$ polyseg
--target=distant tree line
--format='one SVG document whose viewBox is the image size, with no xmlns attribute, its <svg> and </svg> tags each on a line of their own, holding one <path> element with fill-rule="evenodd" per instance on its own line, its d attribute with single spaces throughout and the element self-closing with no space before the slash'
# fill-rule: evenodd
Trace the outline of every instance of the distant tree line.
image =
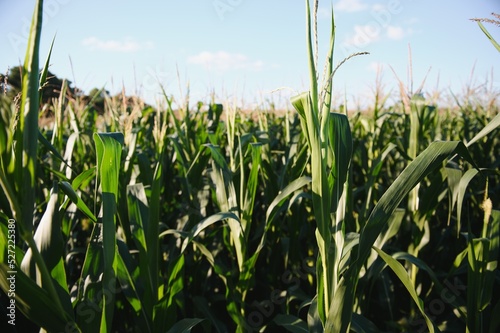
<svg viewBox="0 0 500 333">
<path fill-rule="evenodd" d="M 50 103 L 55 99 L 59 98 L 61 93 L 64 81 L 66 81 L 66 89 L 65 98 L 70 99 L 80 98 L 86 105 L 92 106 L 98 113 L 103 113 L 104 111 L 105 96 L 109 96 L 109 92 L 103 89 L 93 88 L 88 95 L 84 94 L 83 91 L 76 87 L 74 87 L 71 81 L 66 79 L 61 79 L 51 72 L 48 71 L 47 79 L 40 89 L 41 93 L 41 108 Z M 0 96 L 3 98 L 7 98 L 13 100 L 19 95 L 20 96 L 22 89 L 22 66 L 16 66 L 10 68 L 7 73 L 0 73 Z"/>
</svg>

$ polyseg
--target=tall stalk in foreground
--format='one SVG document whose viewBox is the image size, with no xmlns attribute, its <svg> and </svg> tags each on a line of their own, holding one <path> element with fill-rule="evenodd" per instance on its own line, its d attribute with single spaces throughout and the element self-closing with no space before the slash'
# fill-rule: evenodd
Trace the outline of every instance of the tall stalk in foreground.
<svg viewBox="0 0 500 333">
<path fill-rule="evenodd" d="M 317 268 L 317 298 L 313 302 L 317 303 L 317 313 L 313 314 L 319 318 L 324 327 L 330 314 L 332 304 L 339 281 L 340 274 L 339 270 L 344 240 L 342 228 L 345 215 L 345 200 L 344 185 L 347 178 L 352 151 L 352 142 L 351 133 L 346 115 L 334 113 L 330 113 L 333 71 L 333 57 L 335 34 L 334 16 L 332 11 L 330 42 L 325 68 L 324 86 L 318 92 L 317 57 L 317 38 L 312 37 L 313 33 L 316 37 L 317 24 L 315 19 L 313 23 L 314 28 L 311 27 L 311 15 L 309 2 L 306 0 L 307 26 L 307 46 L 309 63 L 310 85 L 310 91 L 293 98 L 292 103 L 301 116 L 301 125 L 306 136 L 311 160 L 312 188 L 312 195 L 314 214 L 317 225 L 316 236 L 319 252 Z M 314 19 L 318 6 L 318 0 L 314 6 Z M 315 51 L 312 50 L 315 43 Z"/>
<path fill-rule="evenodd" d="M 332 78 L 337 68 L 333 69 L 333 56 L 335 36 L 334 16 L 332 11 L 329 52 L 326 61 L 323 85 L 318 89 L 317 58 L 317 36 L 316 17 L 318 1 L 314 4 L 314 19 L 312 24 L 309 1 L 306 0 L 307 26 L 307 45 L 310 79 L 310 90 L 292 98 L 292 103 L 301 117 L 301 125 L 307 139 L 309 149 L 312 180 L 312 201 L 317 228 L 316 235 L 318 248 L 317 279 L 317 295 L 311 302 L 308 319 L 309 332 L 348 332 L 352 326 L 361 329 L 368 329 L 367 320 L 355 312 L 355 298 L 358 281 L 373 248 L 399 278 L 414 300 L 424 319 L 430 332 L 434 332 L 437 328 L 426 313 L 408 273 L 398 261 L 381 250 L 383 242 L 377 242 L 377 248 L 374 245 L 382 231 L 391 220 L 392 214 L 412 189 L 423 180 L 425 176 L 441 165 L 450 154 L 458 153 L 472 163 L 466 147 L 460 142 L 442 142 L 434 143 L 414 159 L 387 190 L 372 211 L 366 221 L 361 221 L 362 229 L 357 232 L 347 233 L 345 228 L 346 212 L 348 208 L 348 178 L 352 149 L 352 138 L 347 115 L 330 112 L 332 89 Z"/>
<path fill-rule="evenodd" d="M 21 239 L 26 242 L 29 248 L 21 262 L 12 256 L 15 247 L 18 252 L 21 242 L 13 243 L 11 238 L 8 247 L 6 229 L 0 227 L 0 286 L 6 293 L 10 287 L 7 281 L 7 276 L 15 276 L 16 285 L 15 304 L 18 309 L 39 325 L 52 331 L 61 330 L 65 328 L 78 330 L 74 322 L 74 316 L 70 309 L 69 295 L 62 285 L 66 277 L 61 273 L 62 261 L 58 253 L 60 242 L 58 215 L 56 211 L 58 191 L 58 187 L 55 182 L 47 201 L 47 207 L 34 234 L 33 227 L 35 218 L 34 209 L 37 204 L 36 195 L 42 190 L 37 178 L 38 143 L 39 137 L 38 121 L 40 96 L 39 88 L 45 81 L 47 75 L 50 52 L 42 74 L 39 79 L 39 56 L 43 11 L 43 0 L 37 0 L 31 24 L 24 64 L 22 68 L 22 90 L 20 110 L 16 115 L 18 121 L 13 127 L 13 140 L 8 143 L 11 148 L 12 154 L 0 156 L 0 183 L 10 207 L 10 211 L 5 210 L 5 214 L 12 218 L 14 230 L 17 227 Z"/>
</svg>

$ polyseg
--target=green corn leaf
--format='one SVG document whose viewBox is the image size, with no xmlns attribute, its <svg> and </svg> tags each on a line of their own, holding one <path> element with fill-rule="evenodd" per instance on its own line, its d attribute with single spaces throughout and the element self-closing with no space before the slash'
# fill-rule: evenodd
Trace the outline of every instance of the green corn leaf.
<svg viewBox="0 0 500 333">
<path fill-rule="evenodd" d="M 0 124 L 3 126 L 0 126 L 0 156 L 3 156 L 5 152 L 9 151 L 11 150 L 12 136 L 10 133 L 10 126 L 5 123 L 3 122 L 5 121 L 1 121 Z M 3 164 L 3 160 L 1 163 Z M 3 170 L 3 165 L 2 168 Z"/>
<path fill-rule="evenodd" d="M 374 244 L 375 247 L 381 248 L 385 245 L 388 240 L 397 235 L 398 233 L 404 217 L 406 213 L 405 209 L 397 208 L 391 216 L 388 221 L 386 227 L 382 230 Z M 369 259 L 368 257 L 367 265 L 368 267 L 373 263 L 376 258 L 377 254 L 375 252 L 371 252 Z"/>
<path fill-rule="evenodd" d="M 49 201 L 33 238 L 28 238 L 29 248 L 23 258 L 21 264 L 21 269 L 26 275 L 34 280 L 40 286 L 48 291 L 52 299 L 54 306 L 61 312 L 68 313 L 72 313 L 71 303 L 67 289 L 64 268 L 62 265 L 63 243 L 61 225 L 61 217 L 57 208 L 58 200 L 58 189 L 57 182 L 54 182 Z"/>
<path fill-rule="evenodd" d="M 239 210 L 237 206 L 238 201 L 234 184 L 232 180 L 232 175 L 226 163 L 222 164 L 219 164 L 217 155 L 221 155 L 216 150 L 211 148 L 212 156 L 213 156 L 211 177 L 215 186 L 217 203 L 221 211 L 230 211 L 239 214 Z M 241 236 L 240 231 L 238 228 L 233 231 L 233 237 L 239 238 Z"/>
<path fill-rule="evenodd" d="M 94 133 L 94 139 L 96 148 L 97 162 L 97 184 L 100 184 L 102 195 L 102 244 L 103 274 L 103 305 L 104 303 L 100 328 L 104 332 L 111 330 L 111 324 L 113 319 L 114 303 L 114 289 L 116 284 L 115 277 L 116 274 L 114 261 L 116 256 L 116 225 L 115 221 L 117 207 L 119 174 L 121 162 L 121 155 L 124 138 L 122 133 Z"/>
<path fill-rule="evenodd" d="M 339 254 L 331 238 L 332 224 L 332 213 L 336 211 L 344 186 L 352 152 L 352 138 L 350 138 L 350 128 L 347 119 L 334 114 L 328 117 L 325 111 L 329 111 L 322 107 L 324 114 L 322 120 L 318 105 L 318 98 L 316 64 L 312 48 L 310 12 L 308 0 L 306 4 L 307 18 L 307 40 L 311 85 L 311 91 L 296 96 L 291 99 L 292 104 L 301 116 L 301 124 L 307 139 L 311 160 L 312 188 L 312 200 L 318 231 L 316 237 L 322 266 L 317 270 L 318 279 L 323 282 L 318 283 L 318 310 L 320 318 L 325 321 L 338 283 L 336 270 Z M 335 241 L 338 247 L 342 248 L 341 222 L 344 210 L 337 213 L 338 224 L 335 222 Z M 335 173 L 329 177 L 327 171 L 328 166 Z M 337 165 L 332 165 L 335 154 Z M 332 27 L 332 44 L 334 36 L 334 27 Z M 333 53 L 333 43 L 330 49 Z M 328 130 L 329 135 L 324 134 Z M 320 272 L 323 276 L 319 277 Z"/>
<path fill-rule="evenodd" d="M 258 246 L 254 253 L 244 263 L 244 268 L 240 274 L 239 282 L 243 287 L 243 291 L 250 287 L 250 283 L 253 277 L 253 271 L 261 251 L 265 247 L 266 236 L 274 221 L 275 216 L 280 212 L 286 209 L 290 209 L 292 204 L 301 197 L 301 193 L 297 193 L 311 182 L 309 177 L 302 177 L 295 180 L 285 187 L 280 194 L 278 194 L 268 208 L 266 216 L 266 223 Z M 287 200 L 289 200 L 288 206 L 284 204 Z M 294 193 L 296 194 L 289 199 L 289 197 Z"/>
<path fill-rule="evenodd" d="M 51 144 L 57 145 L 58 150 L 62 150 L 63 145 L 65 140 L 64 135 L 64 130 L 65 130 L 63 122 L 64 118 L 64 103 L 66 99 L 67 94 L 68 82 L 64 78 L 60 91 L 57 105 L 55 105 L 54 116 L 54 126 L 51 140 Z M 72 152 L 75 139 L 79 137 L 79 133 L 73 132 L 68 140 L 68 144 L 66 146 L 66 155 L 71 150 Z M 69 162 L 72 156 L 66 156 Z M 70 178 L 70 176 L 67 177 Z"/>
<path fill-rule="evenodd" d="M 395 259 L 380 249 L 373 247 L 374 249 L 379 255 L 394 272 L 410 294 L 422 315 L 427 325 L 427 327 L 430 333 L 439 332 L 439 330 L 425 312 L 424 307 L 423 301 L 419 297 L 414 285 L 412 283 L 410 277 L 404 267 Z"/>
<path fill-rule="evenodd" d="M 470 239 L 468 246 L 468 260 L 467 303 L 467 332 L 481 332 L 481 327 L 484 307 L 489 303 L 489 299 L 484 297 L 483 293 L 487 293 L 491 297 L 492 288 L 488 288 L 491 286 L 485 286 L 485 281 L 487 273 L 487 266 L 489 259 L 489 252 L 490 240 L 485 238 L 480 238 L 476 239 Z M 485 304 L 482 303 L 486 300 Z"/>
<path fill-rule="evenodd" d="M 215 186 L 217 201 L 219 208 L 222 212 L 230 212 L 238 216 L 237 220 L 232 218 L 227 220 L 231 233 L 231 237 L 236 255 L 240 272 L 243 271 L 243 266 L 245 261 L 246 251 L 244 240 L 245 238 L 244 231 L 241 224 L 241 220 L 238 215 L 241 213 L 238 205 L 238 197 L 237 197 L 234 183 L 232 179 L 232 173 L 224 158 L 217 147 L 211 144 L 205 144 L 204 146 L 210 150 L 212 158 L 212 171 L 211 176 Z"/>
<path fill-rule="evenodd" d="M 15 274 L 15 306 L 28 318 L 36 324 L 51 332 L 65 332 L 68 328 L 73 332 L 80 332 L 79 328 L 76 326 L 72 310 L 71 312 L 61 311 L 54 301 L 54 299 L 47 291 L 39 286 L 21 270 L 19 268 Z M 2 262 L 0 265 L 0 287 L 8 294 L 10 287 L 10 283 L 8 279 L 12 278 L 13 274 L 11 273 L 12 269 Z"/>
<path fill-rule="evenodd" d="M 493 37 L 484 26 L 481 22 L 477 21 L 478 24 L 480 28 L 490 41 L 496 49 L 500 52 L 500 45 Z"/>
<path fill-rule="evenodd" d="M 453 306 L 452 307 L 458 311 L 457 318 L 467 318 L 466 311 L 465 300 L 460 294 L 460 286 L 454 286 L 456 290 L 450 291 L 450 287 L 447 285 L 442 283 L 434 271 L 422 260 L 406 252 L 397 252 L 390 255 L 396 260 L 405 260 L 415 266 L 420 270 L 425 271 L 434 284 L 436 289 L 440 296 L 444 298 L 446 302 Z M 372 278 L 380 275 L 385 267 L 384 263 L 370 267 L 369 276 Z"/>
<path fill-rule="evenodd" d="M 191 329 L 198 324 L 204 321 L 204 319 L 188 318 L 181 320 L 169 329 L 167 333 L 187 333 L 191 332 Z"/>
<path fill-rule="evenodd" d="M 353 294 L 357 284 L 357 277 L 350 273 L 352 266 L 350 266 L 346 271 L 344 276 L 336 287 L 325 321 L 324 328 L 325 326 L 325 332 L 347 332 L 352 320 L 352 311 L 354 303 L 354 299 Z"/>
<path fill-rule="evenodd" d="M 12 213 L 12 216 L 19 216 L 19 212 L 21 211 L 21 206 L 18 200 L 17 195 L 15 189 L 15 184 L 10 182 L 8 174 L 5 173 L 5 169 L 3 163 L 3 161 L 0 157 L 0 184 L 5 194 L 7 200 L 9 204 L 9 207 Z"/>
<path fill-rule="evenodd" d="M 397 235 L 403 219 L 405 215 L 405 209 L 397 208 L 391 216 L 387 224 L 387 228 L 382 231 L 379 236 L 375 242 L 375 246 L 379 248 L 383 248 L 383 247 L 388 240 Z"/>
<path fill-rule="evenodd" d="M 367 215 L 370 211 L 372 202 L 372 194 L 374 189 L 375 183 L 377 180 L 385 160 L 389 155 L 389 153 L 397 147 L 394 143 L 389 143 L 383 150 L 372 162 L 372 166 L 369 173 L 369 177 L 365 186 L 368 190 L 366 198 L 366 203 L 363 208 L 364 208 L 361 214 L 363 220 L 366 220 Z"/>
<path fill-rule="evenodd" d="M 297 333 L 307 333 L 309 332 L 308 328 L 307 323 L 302 320 L 301 319 L 291 315 L 287 315 L 279 314 L 273 320 L 276 324 L 285 328 L 290 332 Z"/>
<path fill-rule="evenodd" d="M 145 190 L 143 184 L 139 183 L 140 184 L 128 185 L 126 193 L 127 197 L 129 222 L 131 229 L 131 237 L 139 253 L 138 264 L 139 262 L 139 272 L 143 282 L 145 282 L 143 288 L 144 288 L 143 305 L 147 318 L 152 318 L 153 308 L 157 299 L 158 291 L 154 287 L 153 283 L 154 277 L 150 274 L 155 274 L 153 270 L 149 268 L 149 256 L 150 248 L 148 245 L 145 231 L 150 220 L 150 213 Z M 164 235 L 159 235 L 159 240 Z"/>
<path fill-rule="evenodd" d="M 158 292 L 152 288 L 153 286 L 151 282 L 154 278 L 150 275 L 154 273 L 149 268 L 148 264 L 149 260 L 148 255 L 150 249 L 146 240 L 146 235 L 145 231 L 149 222 L 149 208 L 145 190 L 143 185 L 140 182 L 139 184 L 129 185 L 127 187 L 127 199 L 128 213 L 132 237 L 133 241 L 139 252 L 139 273 L 144 284 L 144 288 L 143 305 L 148 318 L 152 318 L 153 308 L 156 301 Z M 161 234 L 158 238 L 162 237 Z"/>
<path fill-rule="evenodd" d="M 50 271 L 54 268 L 61 258 L 63 253 L 63 242 L 61 228 L 61 220 L 57 210 L 58 198 L 58 187 L 56 182 L 51 192 L 50 198 L 43 216 L 36 230 L 34 237 L 35 243 L 39 251 L 48 270 Z M 33 256 L 32 249 L 28 249 L 21 264 L 21 268 L 25 273 L 36 281 L 40 281 L 41 276 L 37 276 L 36 262 Z M 43 286 L 44 281 L 41 281 Z"/>
<path fill-rule="evenodd" d="M 488 270 L 494 270 L 498 268 L 498 263 L 500 251 L 500 210 L 491 209 L 491 213 L 490 218 L 487 222 L 485 227 L 486 231 L 486 236 L 490 241 L 490 258 L 492 258 L 488 264 Z"/>
<path fill-rule="evenodd" d="M 411 97 L 410 104 L 410 129 L 408 146 L 407 153 L 412 160 L 416 158 L 419 153 L 419 147 L 420 145 L 423 125 L 421 121 L 421 115 L 425 106 L 425 98 L 420 94 L 416 94 Z M 408 195 L 408 208 L 410 212 L 414 212 L 418 210 L 418 196 L 420 184 L 418 183 L 411 189 Z"/>
<path fill-rule="evenodd" d="M 273 200 L 269 206 L 266 212 L 266 228 L 269 228 L 279 212 L 281 212 L 283 205 L 288 198 L 294 193 L 299 190 L 304 188 L 311 183 L 311 177 L 304 176 L 294 180 L 285 187 Z M 286 208 L 290 208 L 290 205 L 287 205 Z M 291 200 L 290 204 L 294 202 L 294 200 Z"/>
<path fill-rule="evenodd" d="M 51 43 L 47 57 L 43 68 L 39 79 L 39 91 L 40 89 L 39 96 L 39 103 L 41 103 L 42 99 L 43 91 L 42 89 L 45 84 L 47 81 L 48 71 L 50 64 L 50 60 L 54 43 L 55 41 L 55 35 Z"/>
<path fill-rule="evenodd" d="M 96 176 L 96 167 L 92 167 L 84 171 L 73 179 L 72 184 L 72 186 L 74 190 L 78 189 L 83 186 L 84 187 L 89 183 L 90 183 L 92 179 Z"/>
<path fill-rule="evenodd" d="M 97 222 L 97 219 L 94 214 L 83 201 L 80 204 L 80 196 L 75 192 L 81 187 L 85 188 L 91 181 L 95 177 L 96 173 L 96 167 L 91 167 L 75 177 L 70 186 L 64 181 L 60 181 L 59 185 L 63 191 L 67 196 L 67 198 L 61 206 L 60 211 L 66 209 L 70 201 L 74 203 L 93 223 Z M 76 202 L 72 200 L 76 200 Z"/>
<path fill-rule="evenodd" d="M 151 186 L 153 182 L 153 176 L 154 169 L 152 173 L 149 157 L 145 154 L 141 152 L 138 152 L 135 157 L 137 162 L 137 167 L 139 168 L 141 177 L 142 183 L 147 187 Z"/>
<path fill-rule="evenodd" d="M 184 146 L 185 148 L 185 142 L 182 142 L 179 137 L 179 134 L 176 133 L 175 135 L 171 135 L 169 138 L 172 143 L 174 148 L 176 152 L 177 158 L 180 164 L 182 165 L 181 172 L 187 172 L 189 169 L 189 165 L 190 165 Z"/>
<path fill-rule="evenodd" d="M 176 237 L 180 237 L 184 238 L 188 237 L 189 233 L 187 232 L 173 229 L 169 229 L 164 231 L 159 234 L 159 238 L 162 238 L 167 235 L 175 235 Z"/>
<path fill-rule="evenodd" d="M 321 302 L 316 295 L 312 300 L 308 311 L 307 318 L 307 322 L 308 328 L 310 333 L 321 333 L 326 332 L 323 327 L 322 321 L 319 315 L 318 308 L 318 302 Z M 317 265 L 321 266 L 321 263 Z"/>
<path fill-rule="evenodd" d="M 410 163 L 382 196 L 369 217 L 367 222 L 360 235 L 360 246 L 358 254 L 358 267 L 362 266 L 369 255 L 371 247 L 394 211 L 405 197 L 413 188 L 417 184 L 428 174 L 433 171 L 448 157 L 454 153 L 458 153 L 471 162 L 473 162 L 464 144 L 460 142 L 434 142 Z"/>
<path fill-rule="evenodd" d="M 71 134 L 67 140 L 65 145 L 64 154 L 64 162 L 63 162 L 66 167 L 66 178 L 70 179 L 73 178 L 73 174 L 75 170 L 73 170 L 71 165 L 72 163 L 73 156 L 79 140 L 79 135 L 76 133 L 71 133 Z M 61 136 L 58 140 L 58 142 L 63 142 L 64 140 L 63 135 L 61 132 Z M 64 170 L 64 166 L 62 164 L 59 170 L 63 171 Z M 63 112 L 62 110 L 61 113 Z"/>
<path fill-rule="evenodd" d="M 208 227 L 212 225 L 217 222 L 231 219 L 235 221 L 237 225 L 241 225 L 239 219 L 234 213 L 228 212 L 220 212 L 222 213 L 217 213 L 206 218 L 201 221 L 190 231 L 188 237 L 184 241 L 181 248 L 181 253 L 184 252 L 187 246 L 198 234 Z"/>
<path fill-rule="evenodd" d="M 220 274 L 221 271 L 216 268 L 218 268 L 216 263 L 214 254 L 209 250 L 208 250 L 206 246 L 201 243 L 195 240 L 190 241 L 193 243 L 194 247 L 200 251 L 205 257 L 212 267 L 213 267 L 217 274 Z"/>
<path fill-rule="evenodd" d="M 71 184 L 65 181 L 60 181 L 59 185 L 62 191 L 68 196 L 69 200 L 75 204 L 79 210 L 87 216 L 91 221 L 95 223 L 97 222 L 97 218 L 95 216 L 92 212 L 75 191 Z"/>
<path fill-rule="evenodd" d="M 215 166 L 222 170 L 224 174 L 224 178 L 229 178 L 232 176 L 228 165 L 224 157 L 220 152 L 218 147 L 211 144 L 205 144 L 204 146 L 208 148 L 210 150 L 212 158 L 214 162 Z"/>
<path fill-rule="evenodd" d="M 136 286 L 136 281 L 131 274 L 130 269 L 131 263 L 133 260 L 125 243 L 118 241 L 118 246 L 119 250 L 116 254 L 117 278 L 120 284 L 121 290 L 139 318 L 138 322 L 143 326 L 145 332 L 151 332 L 152 330 L 150 326 L 151 317 L 145 310 L 138 290 L 138 286 Z"/>
<path fill-rule="evenodd" d="M 500 126 L 500 113 L 499 113 L 485 126 L 481 129 L 481 131 L 474 136 L 466 145 L 468 147 L 477 142 L 483 138 L 494 130 Z"/>
<path fill-rule="evenodd" d="M 370 172 L 371 177 L 376 177 L 379 175 L 383 165 L 384 160 L 389 156 L 389 153 L 393 151 L 397 146 L 393 143 L 391 142 L 385 147 L 378 157 L 374 160 L 372 164 L 372 168 Z"/>
<path fill-rule="evenodd" d="M 331 13 L 330 36 L 330 40 L 329 49 L 326 60 L 324 73 L 325 77 L 323 78 L 324 82 L 322 88 L 320 96 L 320 105 L 319 105 L 322 109 L 321 113 L 322 115 L 322 134 L 326 131 L 327 127 L 326 126 L 328 118 L 331 108 L 332 92 L 333 88 L 333 72 L 335 36 L 335 24 L 333 7 Z M 325 135 L 323 138 L 327 137 Z"/>
<path fill-rule="evenodd" d="M 43 0 L 38 0 L 36 3 L 29 34 L 28 43 L 22 74 L 22 93 L 20 109 L 19 125 L 15 135 L 17 143 L 16 150 L 16 159 L 17 181 L 21 190 L 23 212 L 20 211 L 16 212 L 16 220 L 20 221 L 21 232 L 24 238 L 29 238 L 33 225 L 33 215 L 32 213 L 35 202 L 35 189 L 37 185 L 36 176 L 38 129 L 39 95 L 38 75 L 39 71 L 39 52 L 41 35 L 43 11 Z"/>
<path fill-rule="evenodd" d="M 307 92 L 292 98 L 292 104 L 298 112 L 304 114 L 307 126 L 307 132 L 308 142 L 311 153 L 311 172 L 313 176 L 312 182 L 313 202 L 314 212 L 320 233 L 324 239 L 329 239 L 330 231 L 330 195 L 326 172 L 326 162 L 323 157 L 322 148 L 323 144 L 320 140 L 319 129 L 319 121 L 313 110 L 313 106 L 310 94 Z"/>
<path fill-rule="evenodd" d="M 146 195 L 144 187 L 142 183 L 127 186 L 127 197 L 129 218 L 132 231 L 132 236 L 135 244 L 141 253 L 146 254 L 148 248 L 144 231 L 147 229 L 147 224 L 149 221 L 149 209 Z M 140 259 L 146 259 L 145 257 Z"/>
<path fill-rule="evenodd" d="M 313 44 L 316 39 L 313 37 L 312 22 L 309 0 L 306 0 L 306 43 L 308 59 L 309 65 L 310 87 L 312 102 L 312 106 L 311 111 L 314 112 L 314 118 L 318 119 L 318 91 L 317 72 L 316 68 L 317 64 L 315 58 Z"/>
<path fill-rule="evenodd" d="M 51 275 L 54 279 L 57 284 L 55 284 L 56 290 L 59 294 L 59 298 L 64 301 L 62 301 L 64 308 L 68 313 L 72 313 L 73 311 L 69 294 L 70 291 L 67 282 L 67 277 L 65 269 L 65 262 L 61 256 L 60 260 L 52 270 Z"/>
<path fill-rule="evenodd" d="M 450 168 L 446 169 L 447 174 L 448 184 L 450 191 L 450 206 L 449 221 L 451 217 L 451 211 L 457 206 L 457 233 L 456 235 L 458 239 L 461 228 L 461 220 L 463 205 L 464 198 L 469 184 L 476 175 L 480 174 L 484 175 L 489 173 L 492 170 L 480 169 L 470 169 L 466 171 L 463 176 L 461 171 L 456 169 Z"/>
<path fill-rule="evenodd" d="M 102 193 L 111 193 L 117 196 L 118 182 L 119 168 L 121 164 L 121 154 L 124 141 L 124 137 L 122 133 L 94 133 L 94 139 L 97 157 L 97 173 L 98 181 L 102 188 Z"/>
<path fill-rule="evenodd" d="M 262 160 L 262 144 L 258 143 L 250 144 L 251 150 L 251 168 L 246 185 L 246 188 L 242 186 L 241 190 L 245 192 L 240 196 L 245 199 L 243 199 L 242 224 L 243 232 L 247 238 L 249 235 L 255 202 L 256 193 L 257 191 L 259 171 Z M 243 178 L 243 171 L 242 176 Z"/>
<path fill-rule="evenodd" d="M 445 169 L 448 188 L 449 194 L 449 200 L 450 208 L 448 212 L 448 226 L 451 220 L 453 209 L 455 208 L 456 204 L 459 194 L 459 188 L 460 181 L 462 177 L 462 171 L 459 169 L 450 167 L 446 167 Z M 459 232 L 460 228 L 456 231 Z"/>
<path fill-rule="evenodd" d="M 465 258 L 466 258 L 468 253 L 468 249 L 466 248 L 456 256 L 454 260 L 453 265 L 452 271 L 458 269 L 462 263 Z M 450 273 L 451 275 L 451 272 Z"/>
<path fill-rule="evenodd" d="M 72 167 L 64 160 L 64 159 L 53 145 L 45 138 L 41 132 L 38 132 L 38 139 L 43 146 L 47 149 L 60 161 L 70 168 Z"/>
<path fill-rule="evenodd" d="M 130 255 L 129 250 L 125 243 L 119 240 L 118 243 L 118 247 L 119 251 L 116 252 L 116 277 L 120 284 L 122 291 L 135 312 L 139 314 L 142 310 L 142 303 L 140 297 L 136 288 L 135 282 L 132 277 L 129 271 L 129 267 L 131 266 L 132 259 Z"/>
<path fill-rule="evenodd" d="M 475 169 L 471 169 L 467 171 L 466 171 L 462 177 L 460 179 L 457 196 L 457 237 L 458 237 L 461 227 L 461 218 L 462 214 L 463 202 L 466 192 L 468 185 L 473 178 L 478 174 L 479 170 Z"/>
<path fill-rule="evenodd" d="M 79 326 L 85 332 L 96 332 L 100 329 L 103 304 L 103 273 L 104 269 L 103 250 L 102 223 L 95 223 L 93 229 L 89 244 L 88 244 L 82 269 L 81 278 L 82 283 L 79 288 L 77 301 L 75 305 L 76 313 L 76 320 Z"/>
<path fill-rule="evenodd" d="M 164 288 L 166 292 L 154 307 L 153 320 L 153 331 L 158 333 L 165 332 L 168 328 L 172 328 L 178 320 L 177 319 L 177 308 L 175 301 L 178 296 L 177 295 L 183 291 L 184 285 L 183 280 L 185 260 L 183 254 L 182 254 L 171 262 L 171 268 L 167 283 Z"/>
<path fill-rule="evenodd" d="M 352 312 L 352 307 L 354 303 L 354 293 L 351 291 L 356 289 L 359 273 L 369 256 L 374 243 L 388 222 L 394 211 L 410 191 L 428 174 L 436 169 L 448 157 L 452 154 L 458 153 L 468 161 L 473 162 L 464 144 L 460 142 L 434 142 L 407 166 L 380 199 L 373 210 L 360 234 L 356 262 L 350 265 L 341 279 L 332 301 L 331 312 L 328 317 L 328 327 L 334 331 L 345 332 L 351 320 Z"/>
<path fill-rule="evenodd" d="M 349 122 L 347 116 L 337 113 L 330 113 L 330 128 L 329 132 L 330 148 L 333 152 L 333 156 L 334 160 L 331 166 L 331 176 L 329 180 L 331 191 L 331 203 L 330 207 L 331 213 L 336 212 L 347 178 L 353 150 L 352 141 L 353 143 Z"/>
<path fill-rule="evenodd" d="M 359 245 L 359 234 L 350 232 L 346 236 L 343 245 L 342 252 L 340 260 L 338 264 L 338 270 L 339 274 L 343 274 L 344 272 L 349 266 L 351 258 L 351 253 L 354 248 L 358 245 Z"/>
</svg>

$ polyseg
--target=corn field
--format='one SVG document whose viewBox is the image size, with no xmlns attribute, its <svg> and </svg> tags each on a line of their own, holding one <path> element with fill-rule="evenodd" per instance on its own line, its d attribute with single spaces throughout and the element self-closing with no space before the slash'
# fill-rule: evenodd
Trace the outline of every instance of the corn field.
<svg viewBox="0 0 500 333">
<path fill-rule="evenodd" d="M 98 112 L 91 102 L 65 94 L 65 84 L 58 98 L 42 104 L 41 87 L 46 83 L 50 54 L 44 64 L 39 62 L 43 1 L 38 0 L 22 72 L 22 94 L 18 100 L 3 92 L 0 101 L 0 274 L 3 332 L 368 332 L 497 332 L 500 328 L 500 276 L 498 268 L 500 233 L 500 114 L 496 96 L 488 104 L 475 96 L 456 97 L 454 105 L 442 105 L 401 85 L 400 101 L 388 107 L 387 96 L 378 92 L 370 109 L 356 114 L 332 109 L 335 27 L 333 14 L 325 71 L 318 69 L 315 14 L 306 0 L 306 50 L 309 57 L 310 90 L 292 98 L 290 109 L 280 114 L 271 109 L 243 112 L 230 103 L 177 101 L 163 90 L 163 102 L 154 108 L 135 98 L 106 97 L 104 112 Z M 41 114 L 51 114 L 51 121 L 41 125 Z"/>
</svg>

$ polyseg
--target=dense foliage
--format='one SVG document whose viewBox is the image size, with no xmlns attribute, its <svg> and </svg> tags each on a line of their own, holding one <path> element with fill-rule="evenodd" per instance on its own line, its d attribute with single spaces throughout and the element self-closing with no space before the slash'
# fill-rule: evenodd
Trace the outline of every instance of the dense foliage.
<svg viewBox="0 0 500 333">
<path fill-rule="evenodd" d="M 322 108 L 328 98 L 318 92 L 297 96 L 293 101 L 294 109 L 279 113 L 272 109 L 243 112 L 230 104 L 224 105 L 209 101 L 190 104 L 188 98 L 178 104 L 165 92 L 163 104 L 152 108 L 137 98 L 110 96 L 95 90 L 90 98 L 66 93 L 67 83 L 62 82 L 59 97 L 43 101 L 37 91 L 47 77 L 46 65 L 40 77 L 37 62 L 25 61 L 21 100 L 4 93 L 0 100 L 0 258 L 0 277 L 2 310 L 9 304 L 8 292 L 10 221 L 16 220 L 15 246 L 17 331 L 29 332 L 41 326 L 50 332 L 184 332 L 188 330 L 210 332 L 256 331 L 329 332 L 333 329 L 375 332 L 403 332 L 443 331 L 496 332 L 500 321 L 500 276 L 498 271 L 500 215 L 500 143 L 498 102 L 495 95 L 488 102 L 471 96 L 456 97 L 456 105 L 439 105 L 420 92 L 414 94 L 402 88 L 400 101 L 389 106 L 384 96 L 377 94 L 371 109 L 353 114 Z M 104 98 L 101 110 L 91 98 Z M 39 57 L 35 47 L 27 58 Z M 51 119 L 40 120 L 39 114 L 49 114 Z"/>
</svg>

